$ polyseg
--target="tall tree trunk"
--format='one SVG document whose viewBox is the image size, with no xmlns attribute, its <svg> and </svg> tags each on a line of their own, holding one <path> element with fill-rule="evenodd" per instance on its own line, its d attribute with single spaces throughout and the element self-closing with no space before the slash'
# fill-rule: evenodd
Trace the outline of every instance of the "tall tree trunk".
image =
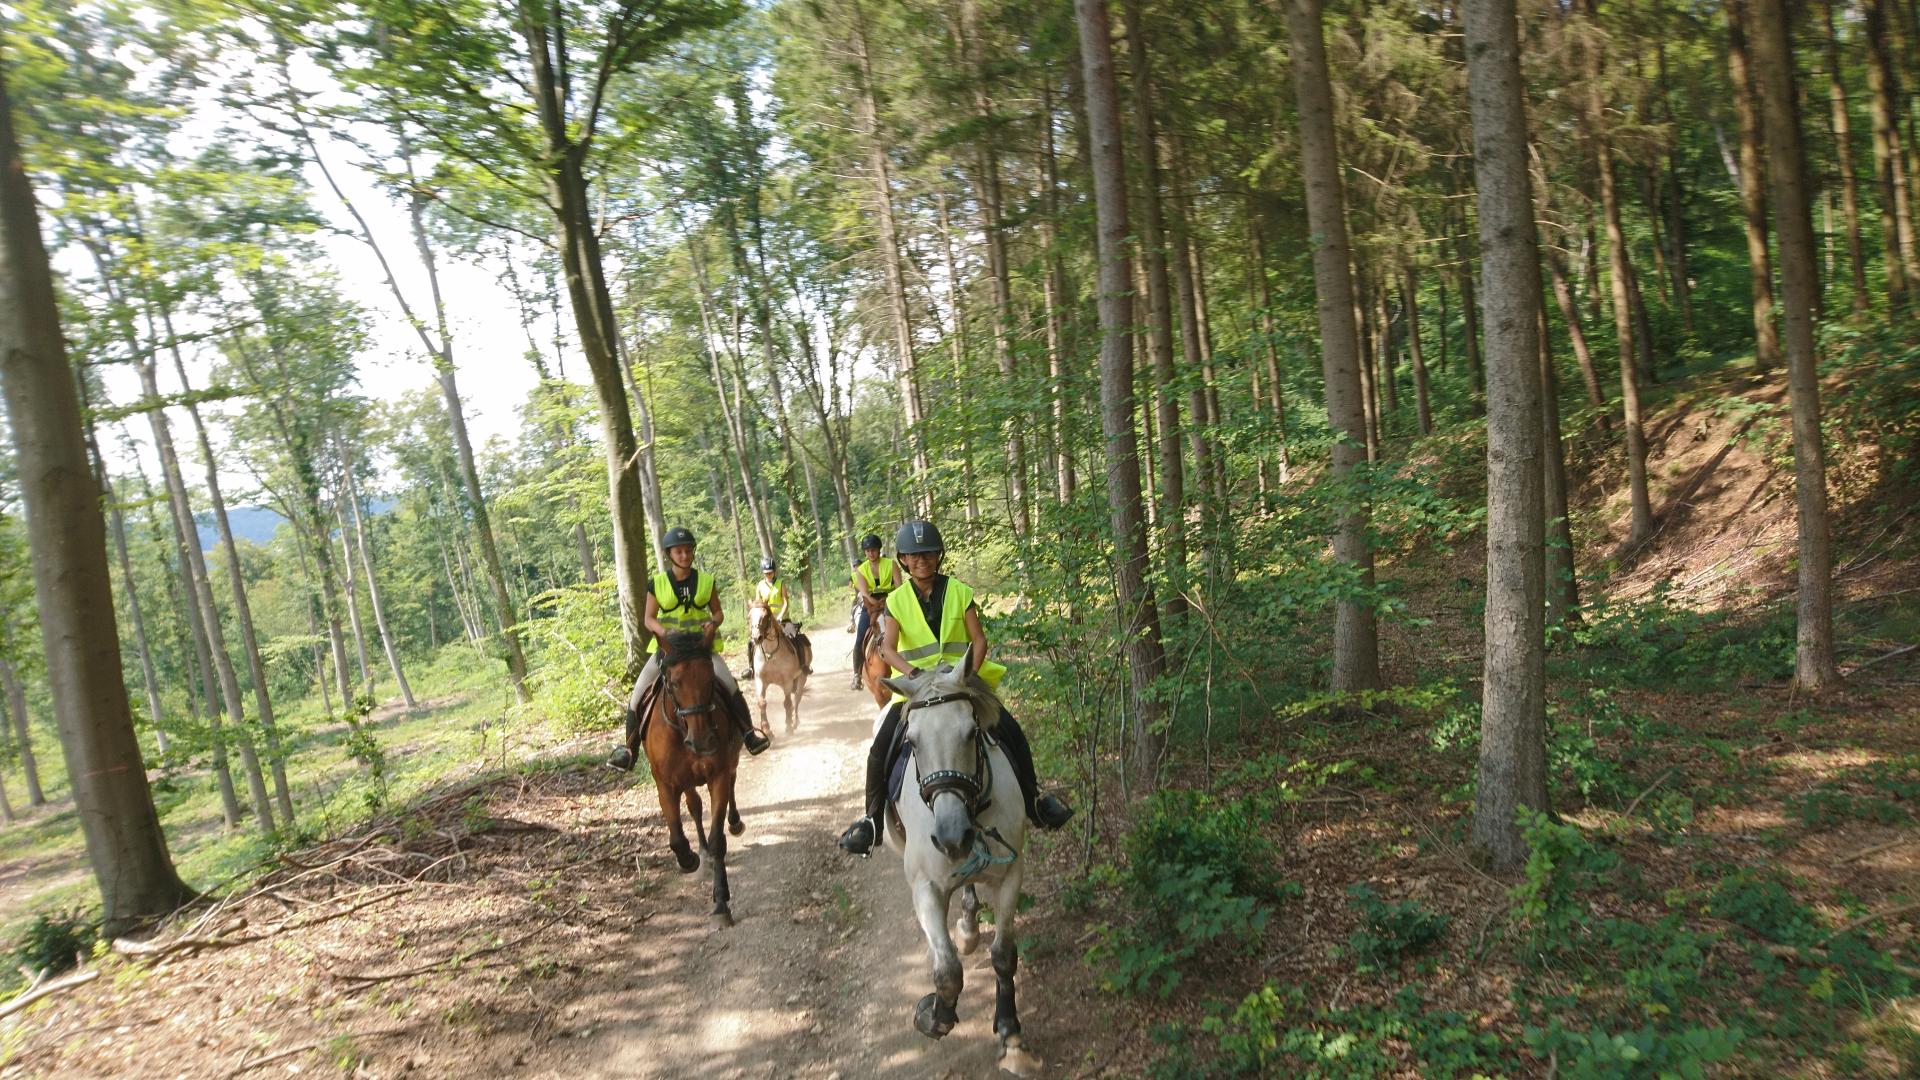
<svg viewBox="0 0 1920 1080">
<path fill-rule="evenodd" d="M 1589 88 L 1582 101 L 1585 123 L 1598 179 L 1601 209 L 1605 223 L 1610 259 L 1612 300 L 1621 375 L 1631 513 L 1628 546 L 1636 548 L 1652 535 L 1653 519 L 1646 473 L 1647 453 L 1635 367 L 1633 310 L 1630 292 L 1632 272 L 1616 189 L 1613 155 L 1604 113 L 1603 82 L 1606 61 L 1599 41 L 1590 41 L 1586 47 L 1586 72 Z M 1581 0 L 1588 20 L 1597 20 L 1597 0 Z"/>
<path fill-rule="evenodd" d="M 1291 464 L 1286 432 L 1286 417 L 1276 329 L 1273 317 L 1273 301 L 1267 272 L 1263 236 L 1255 208 L 1250 204 L 1248 208 L 1248 227 L 1255 298 L 1259 306 L 1259 323 L 1267 376 L 1266 383 L 1278 436 L 1278 481 L 1284 485 L 1290 481 Z"/>
<path fill-rule="evenodd" d="M 1474 280 L 1474 262 L 1469 259 L 1463 240 L 1456 239 L 1456 250 L 1458 261 L 1458 290 L 1460 295 L 1463 326 L 1463 348 L 1470 378 L 1471 406 L 1475 415 L 1483 414 L 1485 407 L 1485 368 L 1482 349 L 1482 329 L 1479 323 L 1480 311 Z"/>
<path fill-rule="evenodd" d="M 1153 373 L 1158 476 L 1156 522 L 1161 535 L 1167 578 L 1165 613 L 1170 622 L 1177 622 L 1189 607 L 1184 592 L 1187 576 L 1184 520 L 1186 505 L 1183 452 L 1180 443 L 1181 421 L 1176 389 L 1179 379 L 1173 355 L 1172 302 L 1158 156 L 1153 87 L 1145 34 L 1140 24 L 1140 0 L 1123 0 L 1122 9 L 1130 60 L 1129 79 L 1133 111 L 1134 162 L 1142 174 L 1138 221 L 1141 272 L 1145 281 L 1145 342 Z"/>
<path fill-rule="evenodd" d="M 1419 323 L 1417 284 L 1413 267 L 1409 264 L 1403 273 L 1402 302 L 1406 312 L 1408 341 L 1415 388 L 1417 420 L 1420 432 L 1424 437 L 1433 433 L 1429 399 L 1428 375 L 1424 359 Z"/>
<path fill-rule="evenodd" d="M 15 465 L 25 508 L 39 623 L 56 717 L 77 814 L 100 895 L 106 932 L 121 933 L 135 920 L 167 914 L 193 896 L 173 867 L 148 787 L 123 678 L 97 487 L 74 480 L 89 475 L 72 368 L 68 364 L 50 267 L 40 234 L 34 198 L 14 135 L 9 98 L 0 83 L 0 384 L 16 449 Z"/>
<path fill-rule="evenodd" d="M 1840 681 L 1833 650 L 1832 613 L 1832 552 L 1820 414 L 1815 322 L 1819 293 L 1810 201 L 1805 185 L 1805 155 L 1787 13 L 1781 0 L 1755 0 L 1753 45 L 1763 104 L 1767 141 L 1778 167 L 1770 170 L 1770 192 L 1780 244 L 1798 517 L 1798 559 L 1796 684 L 1807 691 L 1820 691 Z"/>
<path fill-rule="evenodd" d="M 343 505 L 343 493 L 336 490 L 334 501 L 334 516 L 340 539 L 345 595 L 356 652 L 356 658 L 360 684 L 365 694 L 373 696 L 375 685 L 371 672 L 365 635 L 358 600 L 359 587 L 353 554 L 352 539 Z"/>
<path fill-rule="evenodd" d="M 912 447 L 911 503 L 922 516 L 931 515 L 932 479 L 924 422 L 925 418 L 914 350 L 914 340 L 900 230 L 896 218 L 890 166 L 880 127 L 880 114 L 864 11 L 860 0 L 853 0 L 853 37 L 858 63 L 856 114 L 865 142 L 865 153 L 880 230 L 879 248 L 894 336 L 895 372 Z"/>
<path fill-rule="evenodd" d="M 1610 415 L 1594 361 L 1581 321 L 1581 314 L 1574 300 L 1564 259 L 1558 251 L 1550 249 L 1545 255 L 1557 304 L 1568 332 L 1571 347 L 1581 372 L 1583 385 L 1589 404 L 1598 411 L 1603 427 L 1610 424 Z"/>
<path fill-rule="evenodd" d="M 643 359 L 636 364 L 634 354 L 640 349 L 628 348 L 624 355 L 624 368 L 633 404 L 633 414 L 639 423 L 637 467 L 644 515 L 655 564 L 665 566 L 665 554 L 660 545 L 666 526 L 656 463 L 655 446 L 656 441 L 652 418 L 651 362 Z"/>
<path fill-rule="evenodd" d="M 0 691 L 4 691 L 11 713 L 13 733 L 17 746 L 30 807 L 44 805 L 47 801 L 39 779 L 37 759 L 33 747 L 28 710 L 23 686 L 13 662 L 0 657 Z"/>
<path fill-rule="evenodd" d="M 1863 0 L 1868 66 L 1868 90 L 1885 251 L 1885 268 L 1890 301 L 1896 309 L 1906 306 L 1910 289 L 1920 289 L 1920 263 L 1916 263 L 1914 228 L 1901 149 L 1899 129 L 1899 87 L 1889 48 L 1890 27 L 1885 0 Z"/>
<path fill-rule="evenodd" d="M 370 601 L 384 652 L 407 709 L 413 710 L 419 707 L 405 674 L 398 652 L 397 643 L 389 626 L 379 588 L 378 579 L 366 535 L 361 506 L 362 502 L 351 460 L 343 444 L 342 468 L 345 478 L 354 535 L 361 565 L 366 577 Z"/>
<path fill-rule="evenodd" d="M 1671 102 L 1665 38 L 1658 38 L 1655 43 L 1661 112 L 1673 131 L 1665 151 L 1656 190 L 1664 192 L 1663 204 L 1667 239 L 1670 249 L 1668 265 L 1673 293 L 1687 333 L 1695 333 L 1690 264 L 1688 252 L 1684 189 L 1680 177 L 1679 155 L 1680 133 Z"/>
<path fill-rule="evenodd" d="M 1481 739 L 1472 837 L 1498 871 L 1512 872 L 1525 863 L 1528 849 L 1515 815 L 1522 809 L 1548 810 L 1544 654 L 1544 561 L 1541 374 L 1538 333 L 1542 306 L 1533 198 L 1530 192 L 1523 82 L 1513 0 L 1467 0 L 1464 17 L 1484 281 L 1482 293 L 1488 377 L 1488 454 L 1487 585 Z"/>
<path fill-rule="evenodd" d="M 165 719 L 158 681 L 126 535 L 124 516 L 119 498 L 109 485 L 103 462 L 90 429 L 88 439 L 95 469 L 96 481 L 101 485 L 103 496 L 109 508 L 109 520 L 116 556 L 127 593 L 130 619 L 135 637 L 135 648 L 141 664 L 144 686 L 158 753 L 164 755 L 168 752 L 170 741 L 165 728 Z"/>
<path fill-rule="evenodd" d="M 1546 521 L 1546 548 L 1545 559 L 1547 620 L 1549 626 L 1570 627 L 1579 621 L 1579 594 L 1568 497 L 1564 446 L 1559 405 L 1559 387 L 1554 365 L 1543 295 L 1538 316 L 1538 358 L 1542 396 L 1544 498 Z"/>
<path fill-rule="evenodd" d="M 282 745 L 277 730 L 264 665 L 261 658 L 238 551 L 219 484 L 217 462 L 204 424 L 191 398 L 192 391 L 182 356 L 176 346 L 170 349 L 183 392 L 190 398 L 187 408 L 203 460 L 210 505 L 222 547 L 228 563 L 228 579 L 243 650 L 247 658 L 250 680 L 274 788 L 274 797 L 284 824 L 290 829 L 295 822 Z M 163 323 L 170 342 L 177 342 L 180 336 L 173 329 L 171 315 L 163 310 Z"/>
<path fill-rule="evenodd" d="M 1211 578 L 1218 579 L 1218 516 L 1223 504 L 1214 484 L 1216 468 L 1209 430 L 1209 410 L 1205 382 L 1194 379 L 1210 366 L 1200 314 L 1199 290 L 1193 266 L 1189 231 L 1185 213 L 1177 206 L 1170 220 L 1168 261 L 1172 268 L 1177 300 L 1182 356 L 1188 377 L 1188 444 L 1195 480 L 1201 491 L 1200 514 L 1201 552 Z"/>
<path fill-rule="evenodd" d="M 1131 681 L 1130 736 L 1134 774 L 1151 784 L 1164 746 L 1164 735 L 1158 730 L 1165 709 L 1152 690 L 1167 666 L 1153 588 L 1146 574 L 1148 562 L 1142 507 L 1138 455 L 1133 419 L 1132 302 L 1125 164 L 1112 50 L 1110 16 L 1106 0 L 1074 0 L 1083 67 L 1096 213 L 1099 313 L 1102 332 L 1100 359 L 1102 421 L 1111 525 L 1115 547 L 1115 582 L 1123 642 Z"/>
<path fill-rule="evenodd" d="M 1292 75 L 1299 108 L 1302 169 L 1312 246 L 1329 424 L 1337 436 L 1331 452 L 1334 480 L 1350 485 L 1364 458 L 1365 437 L 1348 238 L 1320 0 L 1275 0 L 1285 6 L 1292 49 Z M 1356 592 L 1337 601 L 1331 688 L 1342 693 L 1377 689 L 1381 683 L 1374 612 L 1370 595 L 1373 588 L 1373 555 L 1369 544 L 1370 500 L 1364 491 L 1356 491 L 1342 510 L 1334 545 L 1335 560 L 1344 566 Z"/>
<path fill-rule="evenodd" d="M 1866 279 L 1864 247 L 1861 234 L 1857 179 L 1853 159 L 1850 110 L 1843 75 L 1840 41 L 1834 18 L 1834 8 L 1838 0 L 1829 0 L 1822 6 L 1825 23 L 1831 125 L 1834 141 L 1834 153 L 1841 180 L 1841 202 L 1847 237 L 1853 311 L 1864 314 L 1869 304 Z"/>
<path fill-rule="evenodd" d="M 1070 294 L 1057 234 L 1060 215 L 1057 159 L 1051 84 L 1042 85 L 1042 107 L 1040 111 L 1044 194 L 1041 228 L 1046 260 L 1043 281 L 1052 419 L 1052 444 L 1055 454 L 1055 491 L 1057 502 L 1064 507 L 1072 501 L 1077 480 L 1067 417 L 1070 412 L 1064 319 L 1062 313 L 1076 306 Z"/>
<path fill-rule="evenodd" d="M 1739 188 L 1749 262 L 1753 320 L 1756 348 L 1756 369 L 1765 373 L 1779 367 L 1780 348 L 1774 317 L 1773 277 L 1767 231 L 1766 204 L 1766 168 L 1755 86 L 1747 51 L 1748 18 L 1747 5 L 1751 0 L 1729 0 L 1724 7 L 1728 22 L 1728 65 L 1738 130 Z"/>
</svg>

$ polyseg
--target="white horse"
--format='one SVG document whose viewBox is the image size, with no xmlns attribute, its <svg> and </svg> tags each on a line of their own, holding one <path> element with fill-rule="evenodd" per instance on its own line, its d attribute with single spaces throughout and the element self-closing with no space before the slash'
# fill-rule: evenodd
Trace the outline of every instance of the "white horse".
<svg viewBox="0 0 1920 1080">
<path fill-rule="evenodd" d="M 1015 999 L 1015 977 L 1018 959 L 1014 928 L 1022 878 L 1026 817 L 1021 790 L 1010 762 L 992 735 L 1002 708 L 995 694 L 962 663 L 887 679 L 884 683 L 907 699 L 904 737 L 911 754 L 901 794 L 887 822 L 895 850 L 901 851 L 914 910 L 929 944 L 935 990 L 920 1000 L 913 1015 L 916 1028 L 928 1037 L 941 1038 L 957 1023 L 957 1002 L 965 979 L 960 954 L 972 952 L 979 942 L 977 888 L 987 889 L 995 921 L 990 953 L 997 980 L 994 1030 L 1000 1042 L 1000 1067 L 1021 1076 L 1035 1075 L 1041 1063 L 1024 1050 Z M 952 894 L 964 889 L 956 926 L 958 951 L 947 927 Z"/>
<path fill-rule="evenodd" d="M 754 673 L 762 728 L 771 729 L 767 700 L 769 687 L 778 685 L 782 690 L 786 732 L 792 734 L 799 724 L 799 702 L 805 691 L 808 676 L 796 645 L 764 602 L 756 600 L 748 605 L 748 635 L 761 656 Z"/>
</svg>

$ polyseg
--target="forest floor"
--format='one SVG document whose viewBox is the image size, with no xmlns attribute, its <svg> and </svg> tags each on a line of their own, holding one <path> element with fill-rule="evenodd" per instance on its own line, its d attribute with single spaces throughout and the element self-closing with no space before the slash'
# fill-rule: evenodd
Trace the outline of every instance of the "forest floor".
<svg viewBox="0 0 1920 1080">
<path fill-rule="evenodd" d="M 199 941 L 156 959 L 108 959 L 106 977 L 37 1007 L 5 1033 L 5 1076 L 216 1076 L 243 1070 L 275 1075 L 329 1065 L 359 1074 L 673 1077 L 968 1077 L 994 1074 L 993 977 L 984 947 L 970 960 L 959 1028 L 938 1044 L 911 1029 L 911 1007 L 932 986 L 924 947 L 894 854 L 851 860 L 833 842 L 857 810 L 861 769 L 875 709 L 869 695 L 847 689 L 846 634 L 816 631 L 820 659 L 796 734 L 779 734 L 769 753 L 742 761 L 739 803 L 747 828 L 727 856 L 737 925 L 718 930 L 709 919 L 709 874 L 677 874 L 650 784 L 592 763 L 612 736 L 538 769 L 459 786 L 406 812 L 294 856 L 239 897 L 177 924 L 157 942 Z M 1095 1049 L 1105 1034 L 1102 1002 L 1086 998 L 1077 953 L 1044 918 L 1023 934 L 1022 1008 L 1030 1046 L 1055 1063 Z M 1043 878 L 1033 885 L 1043 897 L 1059 884 Z"/>
</svg>

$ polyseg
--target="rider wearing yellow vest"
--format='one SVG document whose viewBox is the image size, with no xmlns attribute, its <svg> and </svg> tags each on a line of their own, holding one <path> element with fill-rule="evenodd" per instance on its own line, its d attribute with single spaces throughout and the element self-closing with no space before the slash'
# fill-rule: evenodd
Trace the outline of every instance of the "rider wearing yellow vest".
<svg viewBox="0 0 1920 1080">
<path fill-rule="evenodd" d="M 935 525 L 917 519 L 902 525 L 895 548 L 908 574 L 910 587 L 896 589 L 887 598 L 888 619 L 878 649 L 892 667 L 903 674 L 945 663 L 957 663 L 971 654 L 971 666 L 990 687 L 998 687 L 1006 667 L 986 659 L 988 644 L 971 587 L 939 572 L 945 546 Z M 843 833 L 839 846 L 852 854 L 867 855 L 882 833 L 880 822 L 885 809 L 888 754 L 904 715 L 901 696 L 896 694 L 869 752 L 866 776 L 866 814 Z M 1003 707 L 994 732 L 1018 778 L 1029 819 L 1042 828 L 1058 828 L 1071 818 L 1073 810 L 1055 796 L 1040 796 L 1030 746 L 1014 718 Z"/>
<path fill-rule="evenodd" d="M 669 529 L 661 541 L 667 555 L 666 569 L 652 575 L 643 610 L 643 623 L 652 635 L 648 645 L 649 659 L 642 669 L 631 694 L 627 711 L 628 743 L 616 750 L 606 763 L 618 768 L 631 769 L 638 751 L 640 713 L 646 693 L 661 676 L 660 639 L 674 633 L 697 633 L 703 635 L 707 648 L 711 650 L 724 614 L 714 577 L 692 566 L 696 540 L 690 529 L 678 526 Z M 745 698 L 720 652 L 711 652 L 713 670 L 749 752 L 757 755 L 767 748 L 771 741 L 753 727 Z"/>
<path fill-rule="evenodd" d="M 856 565 L 850 580 L 856 594 L 855 644 L 852 659 L 852 689 L 862 689 L 862 662 L 868 637 L 877 618 L 870 609 L 875 605 L 883 605 L 899 584 L 896 562 L 882 556 L 882 543 L 879 535 L 869 534 L 862 541 L 864 559 Z"/>
<path fill-rule="evenodd" d="M 811 643 L 797 623 L 788 619 L 788 598 L 783 584 L 777 577 L 777 562 L 770 556 L 761 559 L 762 580 L 755 584 L 754 599 L 765 604 L 795 648 L 800 658 L 803 673 L 811 675 Z M 750 637 L 747 647 L 747 676 L 753 677 L 755 643 Z"/>
</svg>

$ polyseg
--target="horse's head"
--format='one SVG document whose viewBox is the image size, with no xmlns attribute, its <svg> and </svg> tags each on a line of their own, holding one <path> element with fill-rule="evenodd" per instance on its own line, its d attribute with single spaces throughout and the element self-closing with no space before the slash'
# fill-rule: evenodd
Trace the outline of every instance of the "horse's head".
<svg viewBox="0 0 1920 1080">
<path fill-rule="evenodd" d="M 676 632 L 664 638 L 661 657 L 663 692 L 660 706 L 671 726 L 681 733 L 689 751 L 704 756 L 716 753 L 732 726 L 724 721 L 725 704 L 719 702 L 710 649 L 702 633 Z"/>
<path fill-rule="evenodd" d="M 905 739 L 911 745 L 920 776 L 920 795 L 934 815 L 933 844 L 951 858 L 962 858 L 972 850 L 978 830 L 973 817 L 990 775 L 984 736 L 997 723 L 1001 705 L 991 689 L 970 669 L 971 654 L 958 665 L 948 664 L 884 680 L 885 685 L 906 698 Z"/>
<path fill-rule="evenodd" d="M 755 599 L 749 602 L 747 617 L 749 638 L 756 643 L 764 642 L 768 637 L 774 623 L 770 606 L 764 601 Z"/>
</svg>

